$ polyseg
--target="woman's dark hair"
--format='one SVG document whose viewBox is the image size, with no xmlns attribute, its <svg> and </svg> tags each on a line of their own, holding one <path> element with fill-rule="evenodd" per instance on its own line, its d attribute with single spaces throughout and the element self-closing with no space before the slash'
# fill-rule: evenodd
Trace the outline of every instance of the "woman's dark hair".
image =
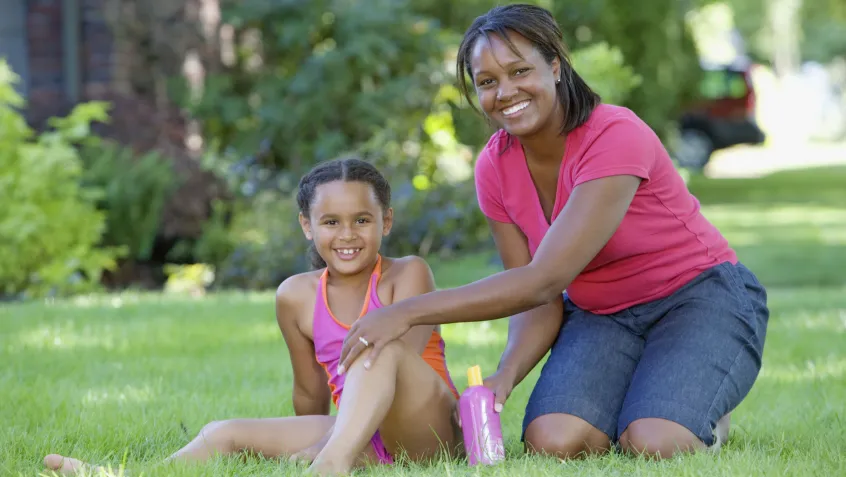
<svg viewBox="0 0 846 477">
<path fill-rule="evenodd" d="M 316 190 L 320 185 L 336 181 L 357 182 L 367 183 L 372 187 L 377 199 L 385 212 L 390 207 L 391 197 L 391 190 L 390 185 L 383 175 L 370 163 L 356 157 L 349 157 L 323 162 L 318 164 L 300 179 L 298 188 L 297 199 L 299 210 L 306 218 L 310 218 L 311 206 Z M 317 269 L 325 267 L 326 263 L 320 256 L 312 242 L 309 252 L 312 268 Z"/>
<path fill-rule="evenodd" d="M 456 65 L 456 71 L 459 89 L 474 109 L 478 110 L 472 102 L 465 74 L 472 80 L 471 55 L 475 44 L 480 37 L 494 33 L 501 37 L 515 54 L 523 58 L 516 47 L 507 36 L 507 29 L 520 34 L 533 44 L 549 64 L 556 56 L 561 62 L 561 82 L 556 85 L 558 99 L 564 111 L 564 120 L 561 133 L 568 133 L 585 122 L 601 99 L 572 68 L 561 30 L 550 12 L 540 7 L 524 4 L 514 4 L 493 8 L 483 15 L 476 18 L 466 32 L 458 51 Z"/>
</svg>

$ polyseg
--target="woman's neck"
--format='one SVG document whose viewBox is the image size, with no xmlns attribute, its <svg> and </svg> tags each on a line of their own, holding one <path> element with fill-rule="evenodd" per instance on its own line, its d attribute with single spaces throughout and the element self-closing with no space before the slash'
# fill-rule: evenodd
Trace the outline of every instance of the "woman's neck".
<svg viewBox="0 0 846 477">
<path fill-rule="evenodd" d="M 543 164 L 560 163 L 563 159 L 566 146 L 566 135 L 561 135 L 555 130 L 554 135 L 542 134 L 536 134 L 526 138 L 519 138 L 522 147 L 527 158 L 533 162 Z"/>
<path fill-rule="evenodd" d="M 551 121 L 541 129 L 532 135 L 518 138 L 527 158 L 534 162 L 543 164 L 560 163 L 563 159 L 566 146 L 566 140 L 567 136 L 560 133 L 563 120 L 562 118 L 562 123 Z"/>
</svg>

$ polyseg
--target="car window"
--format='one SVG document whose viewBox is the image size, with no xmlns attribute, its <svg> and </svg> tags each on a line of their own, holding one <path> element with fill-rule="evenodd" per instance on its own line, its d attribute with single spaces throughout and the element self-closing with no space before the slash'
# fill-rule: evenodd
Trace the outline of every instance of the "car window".
<svg viewBox="0 0 846 477">
<path fill-rule="evenodd" d="M 745 97 L 748 93 L 748 87 L 744 76 L 742 72 L 719 70 L 713 70 L 709 71 L 705 71 L 700 86 L 700 93 L 704 98 L 713 100 L 720 99 L 739 99 Z"/>
</svg>

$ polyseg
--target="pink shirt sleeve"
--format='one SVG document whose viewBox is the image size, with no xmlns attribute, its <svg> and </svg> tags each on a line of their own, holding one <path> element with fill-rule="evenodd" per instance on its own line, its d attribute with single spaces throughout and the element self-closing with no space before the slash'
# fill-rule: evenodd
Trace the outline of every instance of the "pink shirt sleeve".
<svg viewBox="0 0 846 477">
<path fill-rule="evenodd" d="M 655 136 L 646 124 L 626 117 L 617 117 L 612 119 L 600 130 L 587 151 L 573 170 L 573 188 L 585 182 L 605 177 L 617 175 L 633 175 L 649 181 L 651 170 L 656 158 L 655 143 Z"/>
<path fill-rule="evenodd" d="M 497 172 L 491 159 L 487 147 L 480 152 L 476 162 L 474 175 L 477 199 L 480 208 L 484 215 L 493 220 L 505 223 L 513 223 L 504 206 L 502 185 Z"/>
</svg>

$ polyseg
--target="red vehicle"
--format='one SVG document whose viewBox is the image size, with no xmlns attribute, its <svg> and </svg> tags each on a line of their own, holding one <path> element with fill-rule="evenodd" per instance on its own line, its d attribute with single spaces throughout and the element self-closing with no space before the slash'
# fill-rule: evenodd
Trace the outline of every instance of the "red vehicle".
<svg viewBox="0 0 846 477">
<path fill-rule="evenodd" d="M 680 130 L 680 141 L 674 152 L 674 157 L 681 167 L 698 171 L 705 167 L 713 153 L 718 150 L 741 144 L 762 144 L 766 136 L 756 123 L 755 116 L 755 93 L 748 66 L 725 65 L 713 66 L 703 65 L 704 74 L 700 87 L 699 99 L 685 109 L 679 120 Z"/>
</svg>

